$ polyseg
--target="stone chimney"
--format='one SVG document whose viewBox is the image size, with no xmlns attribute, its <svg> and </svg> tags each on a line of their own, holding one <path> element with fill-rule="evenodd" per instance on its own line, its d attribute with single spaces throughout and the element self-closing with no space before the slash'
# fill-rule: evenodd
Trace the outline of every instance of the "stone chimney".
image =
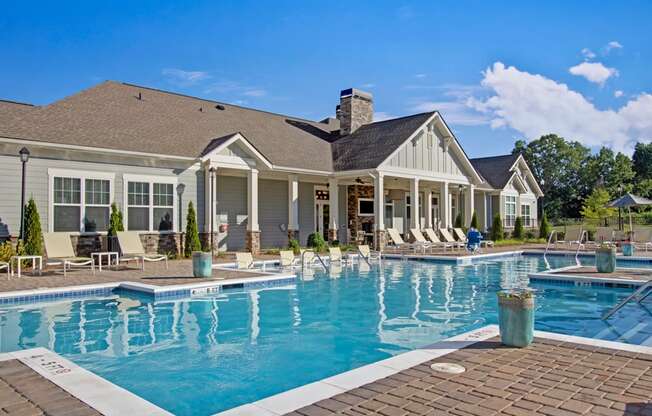
<svg viewBox="0 0 652 416">
<path fill-rule="evenodd" d="M 340 121 L 340 135 L 350 135 L 360 127 L 373 121 L 373 103 L 372 94 L 351 87 L 350 89 L 342 90 L 340 94 L 340 103 L 337 107 L 336 112 L 337 117 Z"/>
</svg>

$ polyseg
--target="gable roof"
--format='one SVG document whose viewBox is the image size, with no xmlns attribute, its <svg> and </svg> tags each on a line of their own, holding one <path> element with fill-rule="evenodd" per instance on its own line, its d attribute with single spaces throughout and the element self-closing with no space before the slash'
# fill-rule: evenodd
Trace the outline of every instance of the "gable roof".
<svg viewBox="0 0 652 416">
<path fill-rule="evenodd" d="M 519 158 L 520 154 L 511 154 L 506 155 L 469 159 L 474 167 L 491 186 L 496 189 L 503 189 L 507 184 L 513 175 L 513 171 L 511 169 L 518 158 Z"/>
<path fill-rule="evenodd" d="M 6 124 L 12 122 L 17 119 L 27 114 L 37 107 L 33 106 L 35 105 L 6 100 L 0 100 L 0 125 Z"/>
<path fill-rule="evenodd" d="M 372 169 L 377 167 L 384 161 L 400 146 L 421 126 L 436 112 L 428 112 L 409 116 L 367 124 L 362 126 L 350 135 L 340 138 L 333 143 L 333 166 L 336 171 L 367 169 Z"/>
<path fill-rule="evenodd" d="M 43 107 L 35 107 L 23 116 L 0 124 L 0 136 L 64 144 L 188 157 L 199 157 L 214 139 L 232 135 L 239 132 L 274 165 L 328 171 L 333 170 L 330 142 L 332 124 L 316 122 L 158 90 L 109 80 L 98 85 Z"/>
</svg>

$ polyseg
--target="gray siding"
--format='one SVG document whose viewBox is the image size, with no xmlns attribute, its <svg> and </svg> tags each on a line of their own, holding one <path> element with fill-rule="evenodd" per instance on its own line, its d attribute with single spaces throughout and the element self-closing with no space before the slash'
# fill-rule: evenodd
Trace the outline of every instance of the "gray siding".
<svg viewBox="0 0 652 416">
<path fill-rule="evenodd" d="M 114 201 L 124 212 L 123 201 L 123 181 L 122 174 L 131 174 L 157 176 L 176 176 L 179 183 L 185 184 L 185 190 L 182 199 L 181 221 L 178 226 L 180 230 L 184 229 L 187 204 L 191 200 L 197 207 L 197 193 L 199 183 L 203 189 L 202 175 L 196 170 L 184 170 L 97 163 L 35 158 L 31 158 L 27 165 L 26 198 L 33 197 L 37 205 L 41 219 L 42 229 L 48 231 L 48 213 L 49 209 L 48 192 L 49 180 L 48 169 L 52 168 L 57 169 L 114 173 Z M 0 235 L 6 234 L 17 235 L 19 230 L 21 178 L 19 157 L 7 156 L 0 156 Z M 179 217 L 177 212 L 177 222 Z"/>
<path fill-rule="evenodd" d="M 288 243 L 288 232 L 281 229 L 281 225 L 287 226 L 288 222 L 288 182 L 275 180 L 259 180 L 259 224 L 261 232 L 261 248 L 277 248 L 286 247 Z"/>
<path fill-rule="evenodd" d="M 315 228 L 314 217 L 314 184 L 299 182 L 299 225 L 300 231 L 299 236 L 301 245 L 305 245 L 310 234 L 314 232 Z"/>
<path fill-rule="evenodd" d="M 218 223 L 222 223 L 225 218 L 228 225 L 228 232 L 220 235 L 219 250 L 241 250 L 245 247 L 247 206 L 247 187 L 246 178 L 223 176 L 218 175 L 217 182 L 217 207 Z"/>
</svg>

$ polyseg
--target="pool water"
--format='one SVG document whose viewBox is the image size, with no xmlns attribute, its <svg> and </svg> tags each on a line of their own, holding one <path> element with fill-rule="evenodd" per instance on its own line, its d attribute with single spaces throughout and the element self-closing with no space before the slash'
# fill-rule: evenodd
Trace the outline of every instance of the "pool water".
<svg viewBox="0 0 652 416">
<path fill-rule="evenodd" d="M 382 267 L 361 265 L 315 271 L 286 286 L 247 290 L 231 290 L 209 297 L 152 302 L 151 298 L 118 291 L 110 298 L 13 307 L 0 310 L 0 351 L 10 351 L 40 346 L 49 348 L 89 370 L 178 415 L 208 415 L 259 399 L 464 332 L 497 322 L 496 291 L 504 288 L 528 286 L 527 273 L 545 269 L 543 259 L 537 255 L 492 260 L 465 266 L 430 262 L 384 261 Z M 652 343 L 652 302 L 628 305 L 606 323 L 600 319 L 601 314 L 631 293 L 631 289 L 584 287 L 532 282 L 537 292 L 536 329 L 641 344 Z M 551 257 L 551 267 L 560 267 L 574 262 L 571 258 Z"/>
</svg>

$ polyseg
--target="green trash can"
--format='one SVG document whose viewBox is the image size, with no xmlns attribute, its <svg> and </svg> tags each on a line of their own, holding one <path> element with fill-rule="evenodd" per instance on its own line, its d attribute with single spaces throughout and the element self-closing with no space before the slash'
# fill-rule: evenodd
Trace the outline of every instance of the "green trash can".
<svg viewBox="0 0 652 416">
<path fill-rule="evenodd" d="M 595 254 L 596 268 L 598 273 L 614 273 L 616 266 L 616 246 L 605 245 L 596 249 Z"/>
<path fill-rule="evenodd" d="M 212 276 L 212 257 L 211 253 L 197 251 L 192 253 L 193 276 L 207 278 Z"/>
<path fill-rule="evenodd" d="M 512 289 L 497 292 L 498 300 L 498 312 L 500 335 L 502 344 L 513 347 L 525 347 L 532 343 L 534 336 L 534 291 L 527 289 Z"/>
</svg>

